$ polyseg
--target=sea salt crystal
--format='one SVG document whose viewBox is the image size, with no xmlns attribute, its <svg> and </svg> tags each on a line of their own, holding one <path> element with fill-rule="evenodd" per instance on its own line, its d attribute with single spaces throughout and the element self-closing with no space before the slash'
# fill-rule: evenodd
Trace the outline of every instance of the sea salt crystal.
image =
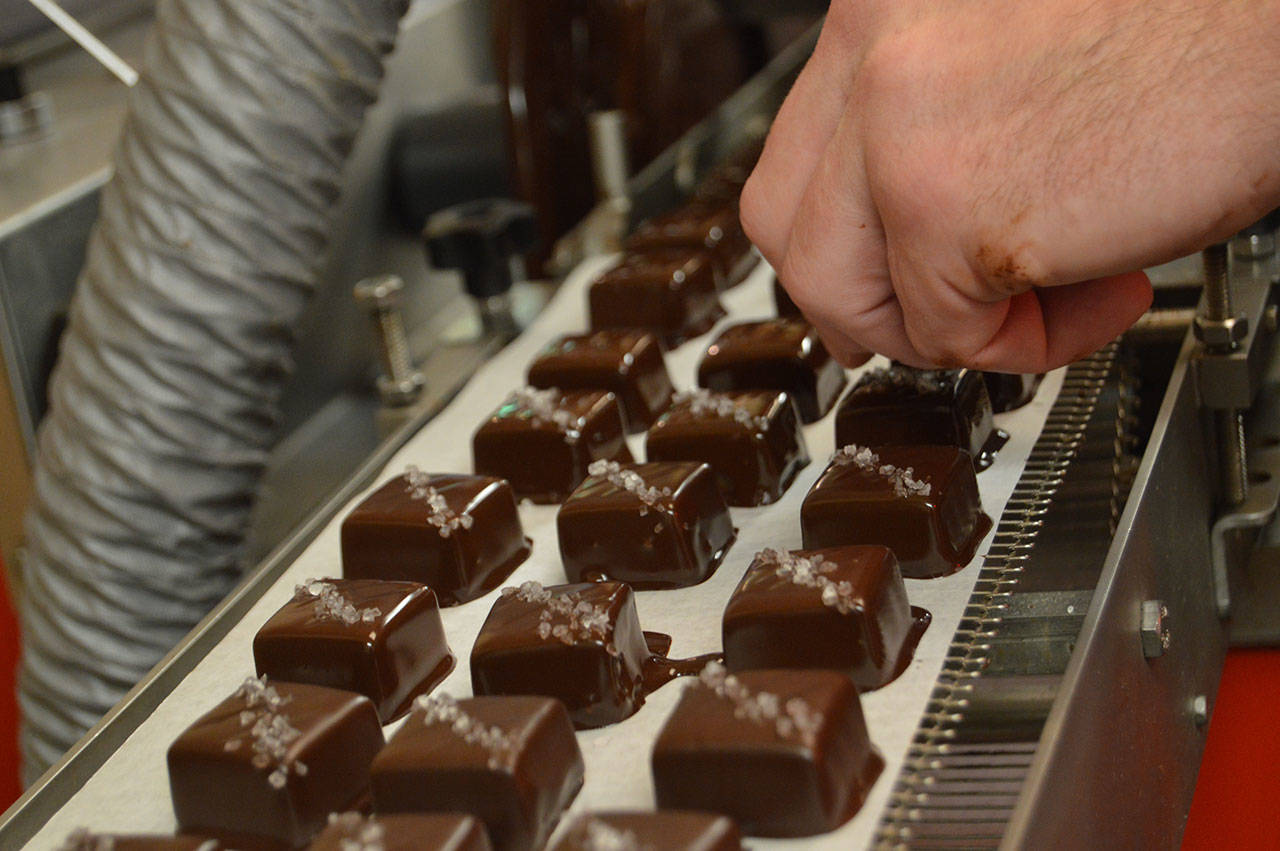
<svg viewBox="0 0 1280 851">
<path fill-rule="evenodd" d="M 510 761 L 515 754 L 519 743 L 519 738 L 517 734 L 507 732 L 498 727 L 487 725 L 462 711 L 453 697 L 449 695 L 421 696 L 415 700 L 415 707 L 423 712 L 423 720 L 426 725 L 447 724 L 452 732 L 469 744 L 476 745 L 489 753 L 488 766 L 495 769 Z"/>
<path fill-rule="evenodd" d="M 268 782 L 275 789 L 283 788 L 291 771 L 299 775 L 306 774 L 306 765 L 296 760 L 288 760 L 289 745 L 300 737 L 301 733 L 280 710 L 290 702 L 290 698 L 279 694 L 275 688 L 269 685 L 265 676 L 259 677 L 248 677 L 234 695 L 243 700 L 248 708 L 237 713 L 241 730 L 246 731 L 254 754 L 250 761 L 253 766 L 260 769 L 273 769 L 268 776 Z M 240 749 L 244 739 L 238 735 L 224 742 L 224 750 L 230 752 Z"/>
<path fill-rule="evenodd" d="M 430 477 L 414 465 L 409 465 L 406 469 L 404 475 L 407 481 L 406 490 L 413 499 L 424 501 L 432 511 L 427 522 L 436 527 L 441 537 L 448 538 L 457 528 L 470 529 L 475 520 L 464 512 L 460 514 L 454 512 L 449 508 L 445 499 L 430 483 Z"/>
<path fill-rule="evenodd" d="M 949 386 L 950 375 L 947 371 L 933 370 L 921 370 L 898 365 L 870 370 L 863 374 L 855 386 L 855 390 L 866 389 L 878 391 L 896 389 L 905 389 L 918 394 L 927 394 L 941 392 Z"/>
<path fill-rule="evenodd" d="M 372 623 L 383 614 L 378 607 L 358 609 L 347 599 L 341 593 L 333 583 L 312 579 L 295 586 L 295 598 L 300 599 L 311 597 L 316 598 L 314 613 L 318 620 L 337 620 L 349 626 L 359 622 Z"/>
<path fill-rule="evenodd" d="M 643 503 L 639 515 L 644 516 L 650 508 L 656 508 L 664 498 L 669 498 L 672 494 L 672 490 L 666 487 L 659 489 L 648 485 L 635 470 L 625 469 L 617 461 L 595 460 L 588 467 L 588 473 L 593 476 L 604 478 L 615 486 L 636 496 Z"/>
<path fill-rule="evenodd" d="M 609 641 L 610 619 L 606 609 L 583 599 L 580 593 L 554 594 L 536 581 L 525 581 L 518 587 L 505 587 L 501 593 L 505 596 L 513 596 L 525 602 L 542 607 L 537 633 L 544 641 L 553 638 L 570 645 L 584 641 L 598 640 L 604 642 L 609 655 L 617 655 L 617 647 Z M 561 619 L 563 623 L 553 623 Z"/>
<path fill-rule="evenodd" d="M 910 467 L 901 468 L 890 464 L 882 464 L 880 457 L 869 448 L 851 444 L 836 451 L 832 458 L 833 463 L 842 464 L 852 463 L 862 470 L 879 475 L 891 483 L 896 496 L 904 498 L 915 496 L 929 496 L 932 491 L 931 483 L 914 477 L 914 469 Z"/>
<path fill-rule="evenodd" d="M 616 828 L 596 818 L 587 818 L 581 829 L 581 844 L 585 851 L 652 851 L 652 847 L 641 843 L 634 833 Z"/>
<path fill-rule="evenodd" d="M 563 431 L 570 431 L 580 426 L 581 422 L 578 416 L 560 406 L 564 396 L 558 389 L 552 388 L 542 390 L 531 387 L 525 387 L 514 391 L 513 401 L 521 409 L 528 412 L 534 422 L 546 422 L 556 426 Z"/>
<path fill-rule="evenodd" d="M 735 718 L 746 720 L 763 725 L 771 725 L 780 737 L 789 739 L 798 738 L 805 746 L 812 747 L 823 722 L 823 714 L 814 711 L 802 698 L 791 698 L 783 702 L 779 696 L 763 691 L 753 693 L 734 676 L 728 673 L 724 665 L 718 662 L 710 662 L 699 675 L 700 682 L 719 697 L 733 704 Z"/>
<path fill-rule="evenodd" d="M 712 393 L 704 388 L 678 393 L 675 399 L 676 403 L 688 403 L 692 412 L 696 414 L 710 414 L 723 419 L 731 419 L 743 425 L 761 431 L 767 430 L 770 421 L 764 416 L 754 416 L 749 411 L 735 403 L 728 395 Z"/>
<path fill-rule="evenodd" d="M 342 832 L 339 842 L 340 851 L 385 851 L 385 828 L 372 816 L 366 818 L 356 812 L 330 813 L 329 824 Z"/>
<path fill-rule="evenodd" d="M 856 608 L 852 584 L 847 581 L 834 581 L 828 576 L 837 566 L 820 555 L 804 557 L 768 548 L 759 552 L 758 557 L 765 563 L 772 563 L 778 576 L 789 580 L 798 586 L 819 589 L 822 604 L 835 609 L 842 614 L 847 614 Z"/>
</svg>

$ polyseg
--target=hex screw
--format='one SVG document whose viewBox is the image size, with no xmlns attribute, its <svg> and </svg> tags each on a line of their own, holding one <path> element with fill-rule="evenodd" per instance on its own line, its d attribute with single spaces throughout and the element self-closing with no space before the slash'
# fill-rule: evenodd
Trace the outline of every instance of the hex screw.
<svg viewBox="0 0 1280 851">
<path fill-rule="evenodd" d="M 416 368 L 411 357 L 400 308 L 403 300 L 404 281 L 393 273 L 362 279 L 355 287 L 353 293 L 355 300 L 367 310 L 372 318 L 379 345 L 384 374 L 378 377 L 378 388 L 384 404 L 393 407 L 402 407 L 413 403 L 420 396 L 425 384 L 425 377 Z"/>
<path fill-rule="evenodd" d="M 1208 722 L 1208 708 L 1206 695 L 1202 694 L 1197 694 L 1192 698 L 1191 705 L 1192 714 L 1195 725 L 1199 728 L 1204 727 Z"/>
<path fill-rule="evenodd" d="M 1156 599 L 1142 601 L 1140 634 L 1143 653 L 1146 658 L 1155 658 L 1162 655 L 1170 647 L 1170 637 L 1168 611 L 1163 601 Z"/>
</svg>

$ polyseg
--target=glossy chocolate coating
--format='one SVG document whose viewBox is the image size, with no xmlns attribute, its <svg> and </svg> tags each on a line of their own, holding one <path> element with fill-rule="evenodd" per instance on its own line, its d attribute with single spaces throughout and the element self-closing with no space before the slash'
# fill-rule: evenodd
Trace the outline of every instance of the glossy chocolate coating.
<svg viewBox="0 0 1280 851">
<path fill-rule="evenodd" d="M 215 839 L 191 836 L 173 836 L 130 834 L 128 835 L 91 833 L 85 830 L 76 830 L 64 842 L 56 851 L 222 851 L 224 845 Z"/>
<path fill-rule="evenodd" d="M 328 826 L 308 847 L 308 851 L 361 851 L 372 846 L 381 851 L 491 851 L 492 847 L 483 824 L 473 816 L 463 813 L 402 814 L 369 817 L 351 812 L 332 815 Z"/>
<path fill-rule="evenodd" d="M 593 581 L 605 578 L 626 582 L 638 589 L 676 588 L 699 584 L 715 571 L 736 534 L 725 501 L 710 467 L 704 463 L 658 462 L 625 466 L 639 474 L 648 486 L 672 491 L 649 507 L 638 496 L 600 476 L 590 476 L 563 504 L 556 519 L 564 570 L 570 582 Z"/>
<path fill-rule="evenodd" d="M 884 446 L 875 450 L 881 464 L 910 469 L 916 479 L 929 484 L 930 494 L 899 495 L 889 477 L 848 462 L 833 461 L 805 497 L 801 510 L 803 545 L 807 550 L 854 544 L 877 544 L 889 547 L 897 558 L 904 577 L 926 578 L 951 574 L 964 567 L 973 557 L 977 546 L 992 524 L 983 510 L 972 461 L 967 452 L 950 446 Z"/>
<path fill-rule="evenodd" d="M 447 536 L 429 522 L 434 512 L 425 500 L 411 496 L 408 476 L 397 476 L 375 491 L 347 515 L 340 529 L 344 576 L 350 579 L 402 580 L 425 584 L 435 592 L 440 606 L 448 606 L 474 599 L 502 583 L 530 553 L 530 541 L 524 537 L 512 488 L 505 480 L 484 476 L 436 474 L 429 476 L 430 484 L 444 497 L 452 514 L 472 518 L 472 527 L 452 529 Z"/>
<path fill-rule="evenodd" d="M 594 812 L 578 814 L 550 847 L 548 851 L 598 851 L 615 848 L 661 849 L 665 851 L 741 851 L 741 835 L 735 823 L 724 815 L 702 812 L 668 810 L 655 812 L 626 811 Z"/>
<path fill-rule="evenodd" d="M 323 608 L 321 598 L 302 588 L 259 630 L 253 641 L 253 651 L 258 673 L 271 679 L 322 685 L 363 694 L 372 700 L 384 724 L 407 712 L 412 698 L 430 691 L 453 669 L 455 660 L 447 644 L 434 592 L 425 586 L 408 582 L 330 579 L 323 580 L 358 611 L 379 610 L 373 620 L 360 619 L 351 624 Z"/>
<path fill-rule="evenodd" d="M 729 400 L 740 413 L 736 415 L 717 410 L 695 396 L 680 398 L 651 428 L 646 439 L 646 456 L 648 461 L 697 461 L 710 463 L 728 503 L 733 506 L 756 506 L 775 502 L 809 461 L 798 412 L 794 403 L 786 393 L 767 390 L 715 394 Z"/>
<path fill-rule="evenodd" d="M 527 601 L 508 588 L 495 602 L 478 635 L 471 656 L 472 691 L 478 695 L 542 695 L 563 701 L 577 729 L 605 726 L 631 716 L 644 701 L 644 667 L 650 653 L 636 612 L 633 590 L 621 581 L 552 586 L 543 590 L 557 598 L 569 598 L 605 615 L 603 630 L 569 629 L 569 616 L 551 613 L 544 603 Z M 545 622 L 549 627 L 566 626 L 565 641 L 553 635 L 540 636 L 539 627 Z"/>
<path fill-rule="evenodd" d="M 251 702 L 241 689 L 196 721 L 172 743 L 167 756 L 171 795 L 180 831 L 219 837 L 232 847 L 244 847 L 236 837 L 253 837 L 294 847 L 303 845 L 326 824 L 328 813 L 352 808 L 369 790 L 369 766 L 385 742 L 373 703 L 361 695 L 319 686 L 275 681 L 267 685 L 287 701 L 277 712 L 300 734 L 288 741 L 281 757 L 257 753 L 253 725 L 257 719 L 270 717 L 261 701 Z"/>
<path fill-rule="evenodd" d="M 716 273 L 712 256 L 707 251 L 684 249 L 659 249 L 626 254 L 617 266 L 605 272 L 591 284 L 588 292 L 591 327 L 597 330 L 607 328 L 643 328 L 659 336 L 669 348 L 687 339 L 707 332 L 725 312 L 717 294 Z"/>
<path fill-rule="evenodd" d="M 496 851 L 529 851 L 542 845 L 560 815 L 576 795 L 583 782 L 584 762 L 567 713 L 561 702 L 545 697 L 487 696 L 456 701 L 458 708 L 470 718 L 515 737 L 515 748 L 496 759 L 486 747 L 468 742 L 447 723 L 426 723 L 421 709 L 415 709 L 375 760 L 372 769 L 373 805 L 377 813 L 461 811 L 473 814 L 485 824 Z"/>
<path fill-rule="evenodd" d="M 772 721 L 756 721 L 735 711 L 735 703 L 699 683 L 689 686 L 659 734 L 651 755 L 657 803 L 660 809 L 695 809 L 722 813 L 735 819 L 745 834 L 756 836 L 799 837 L 829 832 L 854 816 L 883 767 L 883 760 L 869 741 L 857 690 L 848 677 L 828 670 L 755 670 L 735 675 L 752 696 L 765 692 L 777 696 L 781 706 L 796 698 L 822 718 L 811 742 L 796 732 L 783 736 Z"/>
<path fill-rule="evenodd" d="M 555 407 L 572 415 L 574 421 L 567 426 L 541 417 L 514 394 L 478 429 L 472 440 L 475 473 L 506 479 L 519 498 L 542 504 L 562 502 L 586 477 L 589 463 L 601 459 L 630 463 L 633 459 L 625 441 L 626 430 L 622 412 L 616 396 L 612 392 L 592 390 L 561 392 Z"/>
<path fill-rule="evenodd" d="M 751 245 L 742 229 L 735 204 L 694 201 L 647 220 L 624 242 L 628 252 L 642 252 L 660 249 L 702 249 L 708 251 L 713 259 L 717 277 L 717 288 L 723 290 L 740 282 L 750 267 Z"/>
<path fill-rule="evenodd" d="M 841 670 L 850 675 L 861 692 L 885 686 L 902 671 L 911 654 L 915 622 L 895 556 L 884 546 L 850 546 L 830 549 L 794 551 L 791 556 L 819 561 L 820 574 L 832 583 L 849 583 L 837 604 L 825 603 L 822 586 L 806 586 L 779 572 L 779 560 L 770 552 L 757 554 L 730 599 L 723 616 L 723 642 L 726 667 L 733 671 L 767 668 L 825 668 Z"/>
<path fill-rule="evenodd" d="M 698 385 L 714 391 L 769 389 L 785 391 L 796 401 L 803 422 L 810 423 L 819 419 L 830 410 L 847 381 L 844 369 L 833 359 L 812 326 L 802 320 L 777 319 L 737 324 L 726 329 L 708 349 L 698 367 Z"/>
<path fill-rule="evenodd" d="M 803 319 L 803 315 L 775 274 L 773 281 L 773 293 L 776 310 L 779 318 L 792 318 Z"/>
<path fill-rule="evenodd" d="M 872 370 L 862 375 L 848 394 L 841 400 L 836 413 L 836 446 L 936 445 L 955 446 L 966 451 L 977 460 L 995 431 L 991 405 L 981 373 L 966 370 L 926 371 L 895 364 L 888 368 Z"/>
<path fill-rule="evenodd" d="M 658 340 L 652 333 L 633 329 L 613 329 L 564 337 L 544 349 L 529 367 L 527 381 L 533 387 L 569 390 L 605 390 L 614 392 L 623 407 L 629 432 L 643 431 L 668 407 L 674 392 Z"/>
<path fill-rule="evenodd" d="M 995 413 L 1002 413 L 1022 407 L 1033 399 L 1044 374 L 1011 374 L 992 372 L 983 372 L 982 376 L 989 396 L 992 408 Z"/>
</svg>

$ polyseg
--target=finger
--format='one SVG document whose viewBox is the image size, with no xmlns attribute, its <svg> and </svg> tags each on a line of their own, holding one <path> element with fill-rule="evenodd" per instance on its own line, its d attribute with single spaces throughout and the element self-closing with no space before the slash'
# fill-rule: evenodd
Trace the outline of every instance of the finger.
<svg viewBox="0 0 1280 851">
<path fill-rule="evenodd" d="M 855 119 L 846 111 L 817 165 L 797 208 L 787 246 L 778 276 L 795 302 L 827 341 L 839 361 L 853 364 L 868 351 L 911 362 L 921 359 L 908 343 L 902 310 L 889 279 L 883 229 L 867 188 L 861 141 Z"/>
<path fill-rule="evenodd" d="M 745 230 L 764 256 L 777 266 L 785 254 L 790 230 L 800 201 L 826 146 L 835 132 L 850 91 L 858 57 L 850 42 L 853 34 L 839 21 L 827 20 L 812 54 L 777 114 L 760 158 L 742 193 L 741 212 Z"/>
<path fill-rule="evenodd" d="M 915 287 L 899 287 L 908 335 L 923 360 L 911 362 L 919 366 L 962 366 L 1006 372 L 1043 372 L 1082 358 L 1119 336 L 1148 309 L 1153 293 L 1144 273 L 1136 272 L 1050 288 L 1035 288 L 998 302 L 973 300 L 944 285 L 937 290 L 944 297 L 917 303 Z"/>
</svg>

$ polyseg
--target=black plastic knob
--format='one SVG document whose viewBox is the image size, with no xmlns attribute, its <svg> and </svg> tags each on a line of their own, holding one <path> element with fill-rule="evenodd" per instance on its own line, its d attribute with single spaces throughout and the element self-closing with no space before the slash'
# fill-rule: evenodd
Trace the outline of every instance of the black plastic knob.
<svg viewBox="0 0 1280 851">
<path fill-rule="evenodd" d="M 533 209 L 529 204 L 509 199 L 493 198 L 468 202 L 445 209 L 431 216 L 423 233 L 429 260 L 434 267 L 458 269 L 463 273 L 467 292 L 476 299 L 485 299 L 507 293 L 512 284 L 510 260 L 513 256 L 527 252 L 537 242 Z"/>
</svg>

